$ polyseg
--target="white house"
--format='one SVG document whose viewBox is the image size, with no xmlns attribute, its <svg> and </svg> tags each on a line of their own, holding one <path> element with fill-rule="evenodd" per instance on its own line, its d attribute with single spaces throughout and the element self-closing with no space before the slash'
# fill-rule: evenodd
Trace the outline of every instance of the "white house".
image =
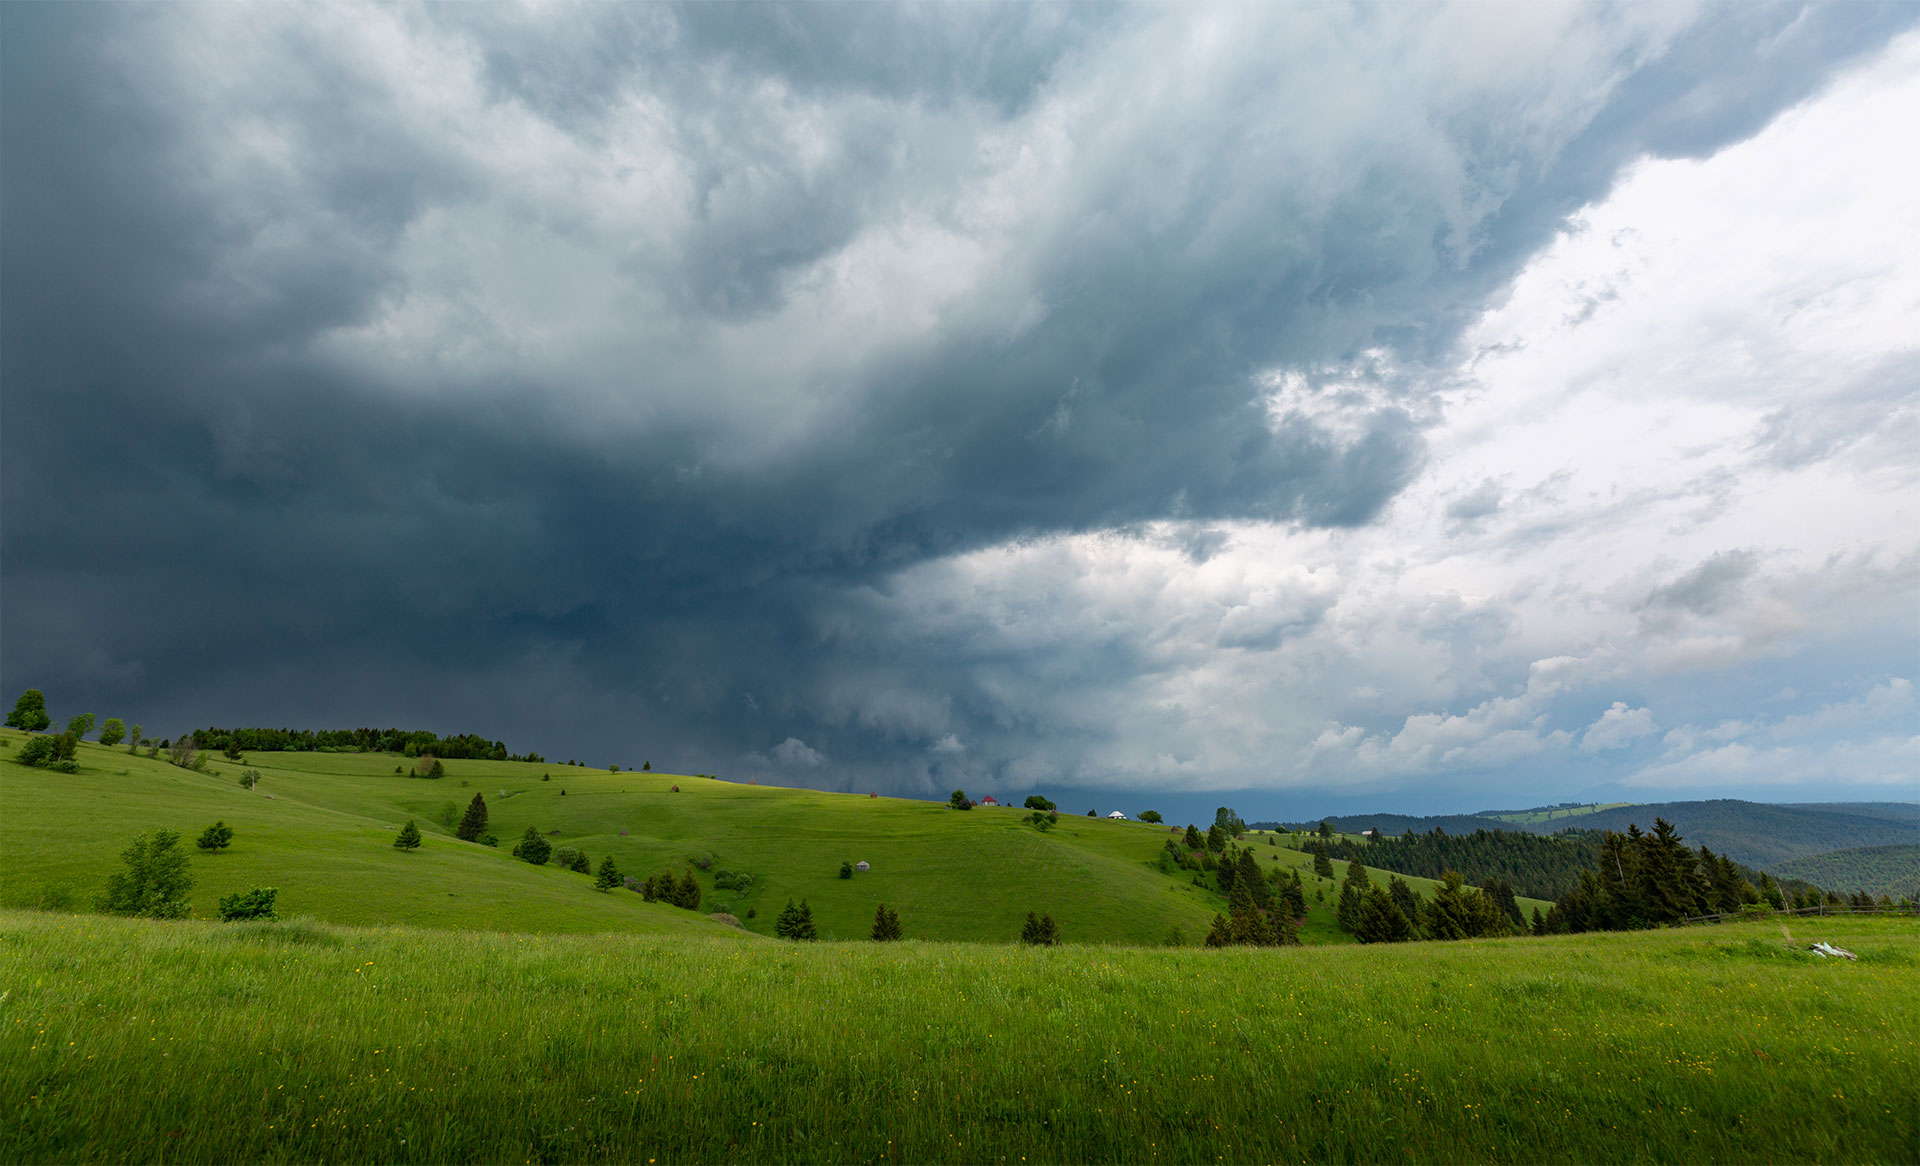
<svg viewBox="0 0 1920 1166">
<path fill-rule="evenodd" d="M 1123 812 L 1116 810 L 1111 812 L 1106 816 L 1111 820 L 1128 820 L 1128 816 Z"/>
</svg>

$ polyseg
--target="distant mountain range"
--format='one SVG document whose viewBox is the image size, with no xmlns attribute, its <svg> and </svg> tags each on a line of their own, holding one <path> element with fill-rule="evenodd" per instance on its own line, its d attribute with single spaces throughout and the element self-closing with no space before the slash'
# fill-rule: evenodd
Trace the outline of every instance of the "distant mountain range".
<svg viewBox="0 0 1920 1166">
<path fill-rule="evenodd" d="M 1556 817 L 1545 817 L 1547 809 L 1464 815 L 1414 816 L 1396 814 L 1342 815 L 1326 819 L 1337 831 L 1356 832 L 1370 828 L 1396 835 L 1410 830 L 1419 835 L 1437 828 L 1450 834 L 1496 829 L 1551 834 L 1568 828 L 1625 831 L 1630 823 L 1649 830 L 1657 816 L 1671 822 L 1693 847 L 1705 845 L 1746 865 L 1771 871 L 1792 860 L 1840 851 L 1920 843 L 1920 804 L 1901 802 L 1775 804 L 1725 799 L 1609 806 L 1569 814 L 1569 807 L 1552 807 Z M 1320 823 L 1255 823 L 1262 828 L 1313 829 Z M 1539 816 L 1542 821 L 1513 820 Z"/>
</svg>

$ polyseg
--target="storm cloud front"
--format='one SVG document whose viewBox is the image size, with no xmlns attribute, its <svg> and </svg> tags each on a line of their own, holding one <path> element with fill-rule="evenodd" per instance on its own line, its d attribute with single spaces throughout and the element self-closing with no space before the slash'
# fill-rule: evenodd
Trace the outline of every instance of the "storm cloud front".
<svg viewBox="0 0 1920 1166">
<path fill-rule="evenodd" d="M 1913 153 L 1890 148 L 1920 116 L 1920 36 L 1911 4 L 1551 6 L 214 5 L 0 6 L 0 452 L 0 664 L 7 690 L 42 687 L 56 716 L 92 709 L 168 734 L 205 723 L 420 727 L 483 734 L 560 758 L 917 796 L 1071 790 L 1105 804 L 1236 796 L 1249 817 L 1341 803 L 1466 810 L 1583 796 L 1913 797 L 1920 267 Z"/>
</svg>

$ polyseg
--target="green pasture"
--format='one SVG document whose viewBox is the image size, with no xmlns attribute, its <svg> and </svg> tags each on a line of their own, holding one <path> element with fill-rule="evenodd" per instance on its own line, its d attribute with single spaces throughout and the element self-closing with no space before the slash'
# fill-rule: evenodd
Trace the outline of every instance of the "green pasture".
<svg viewBox="0 0 1920 1166">
<path fill-rule="evenodd" d="M 1198 944 L 1225 903 L 1186 872 L 1163 873 L 1157 863 L 1170 827 L 1065 815 L 1046 833 L 1025 822 L 1026 810 L 982 807 L 959 813 L 939 803 L 757 786 L 688 776 L 511 762 L 450 760 L 442 779 L 412 779 L 410 760 L 385 753 L 258 753 L 237 764 L 218 758 L 198 773 L 116 748 L 81 743 L 77 775 L 22 767 L 0 758 L 0 831 L 16 860 L 0 885 L 0 906 L 87 909 L 133 835 L 156 827 L 178 830 L 187 846 L 217 818 L 236 830 L 230 851 L 193 856 L 195 913 L 209 917 L 220 897 L 258 884 L 279 887 L 281 909 L 334 922 L 561 933 L 719 930 L 704 914 L 727 911 L 764 936 L 789 898 L 808 900 L 822 939 L 864 939 L 879 902 L 899 912 L 909 938 L 1011 943 L 1029 910 L 1052 914 L 1066 943 Z M 597 893 L 586 875 L 518 862 L 508 852 L 528 826 L 599 861 L 611 854 L 623 873 L 685 872 L 698 857 L 711 865 L 695 872 L 707 893 L 699 914 L 643 901 L 631 892 Z M 1310 856 L 1249 837 L 1262 863 L 1300 866 L 1309 884 L 1304 942 L 1351 942 L 1333 921 L 1339 883 L 1313 880 Z M 499 849 L 459 841 L 447 825 L 477 792 L 487 799 Z M 426 837 L 417 853 L 394 851 L 391 837 L 411 817 Z M 754 875 L 745 894 L 714 887 L 721 869 Z M 264 775 L 252 792 L 236 781 L 245 766 Z M 841 862 L 869 862 L 871 869 L 841 880 Z M 1409 878 L 1418 891 L 1431 895 L 1430 881 Z"/>
<path fill-rule="evenodd" d="M 1920 931 L 1911 920 L 1850 918 L 1752 922 L 1658 932 L 1342 948 L 1179 950 L 908 943 L 743 943 L 660 935 L 557 936 L 281 923 L 158 922 L 5 910 L 0 917 L 0 1161 L 1119 1161 L 1912 1162 L 1920 1157 L 1920 1013 L 1912 1005 Z M 1822 960 L 1802 950 L 1814 938 L 1855 949 L 1859 962 Z"/>
<path fill-rule="evenodd" d="M 1637 803 L 1617 802 L 1560 808 L 1551 808 L 1486 814 L 1481 816 L 1516 824 L 1533 824 L 1574 819 L 1604 811 L 1628 807 Z"/>
</svg>

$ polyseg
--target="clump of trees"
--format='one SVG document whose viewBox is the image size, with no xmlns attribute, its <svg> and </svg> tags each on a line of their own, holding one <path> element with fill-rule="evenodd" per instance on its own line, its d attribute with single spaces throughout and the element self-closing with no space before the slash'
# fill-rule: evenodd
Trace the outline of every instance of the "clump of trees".
<svg viewBox="0 0 1920 1166">
<path fill-rule="evenodd" d="M 14 758 L 18 763 L 27 766 L 44 768 L 59 772 L 73 773 L 78 771 L 78 763 L 75 756 L 76 740 L 71 734 L 62 733 L 50 735 L 39 735 L 28 738 L 20 747 Z"/>
<path fill-rule="evenodd" d="M 1537 930 L 1544 934 L 1643 928 L 1675 923 L 1689 916 L 1737 912 L 1747 907 L 1783 908 L 1788 896 L 1769 874 L 1759 871 L 1757 886 L 1737 863 L 1702 846 L 1696 851 L 1689 849 L 1671 823 L 1658 817 L 1650 833 L 1630 823 L 1626 834 L 1606 830 L 1599 839 L 1596 866 L 1580 872 L 1578 883 L 1558 899 L 1541 920 Z M 1795 898 L 1818 899 L 1818 889 L 1807 886 Z"/>
<path fill-rule="evenodd" d="M 1054 946 L 1059 938 L 1057 926 L 1049 914 L 1037 915 L 1029 910 L 1021 931 L 1021 942 L 1037 946 Z"/>
<path fill-rule="evenodd" d="M 677 878 L 670 870 L 665 870 L 644 880 L 639 889 L 644 899 L 649 902 L 661 901 L 690 910 L 697 910 L 701 902 L 702 890 L 697 877 L 690 867 L 685 869 L 683 875 Z"/>
<path fill-rule="evenodd" d="M 897 912 L 880 903 L 877 908 L 870 934 L 871 939 L 876 942 L 888 942 L 903 939 L 903 930 Z"/>
<path fill-rule="evenodd" d="M 206 754 L 193 733 L 189 733 L 167 744 L 170 764 L 196 771 L 204 771 L 206 764 Z"/>
<path fill-rule="evenodd" d="M 817 940 L 817 932 L 809 905 L 803 898 L 797 907 L 790 898 L 786 906 L 776 920 L 775 932 L 776 937 L 801 941 Z"/>
<path fill-rule="evenodd" d="M 1298 919 L 1290 913 L 1291 905 L 1280 897 L 1260 869 L 1252 851 L 1241 848 L 1233 858 L 1218 864 L 1217 876 L 1229 900 L 1229 914 L 1216 916 L 1205 942 L 1208 947 L 1289 945 L 1298 943 Z"/>
<path fill-rule="evenodd" d="M 1028 796 L 1023 806 L 1028 809 L 1048 812 L 1057 811 L 1057 804 L 1038 794 Z"/>
<path fill-rule="evenodd" d="M 949 802 L 950 808 L 957 810 L 969 811 L 974 807 L 975 803 L 967 797 L 962 789 L 957 789 L 952 792 Z"/>
<path fill-rule="evenodd" d="M 194 881 L 188 869 L 188 856 L 178 848 L 178 832 L 163 829 L 140 834 L 121 855 L 127 869 L 109 876 L 105 894 L 98 902 L 99 909 L 106 913 L 157 918 L 183 918 L 190 912 L 187 897 Z"/>
<path fill-rule="evenodd" d="M 441 760 L 430 753 L 424 753 L 416 758 L 412 770 L 412 776 L 416 778 L 433 779 L 439 779 L 445 776 L 445 768 Z"/>
</svg>

